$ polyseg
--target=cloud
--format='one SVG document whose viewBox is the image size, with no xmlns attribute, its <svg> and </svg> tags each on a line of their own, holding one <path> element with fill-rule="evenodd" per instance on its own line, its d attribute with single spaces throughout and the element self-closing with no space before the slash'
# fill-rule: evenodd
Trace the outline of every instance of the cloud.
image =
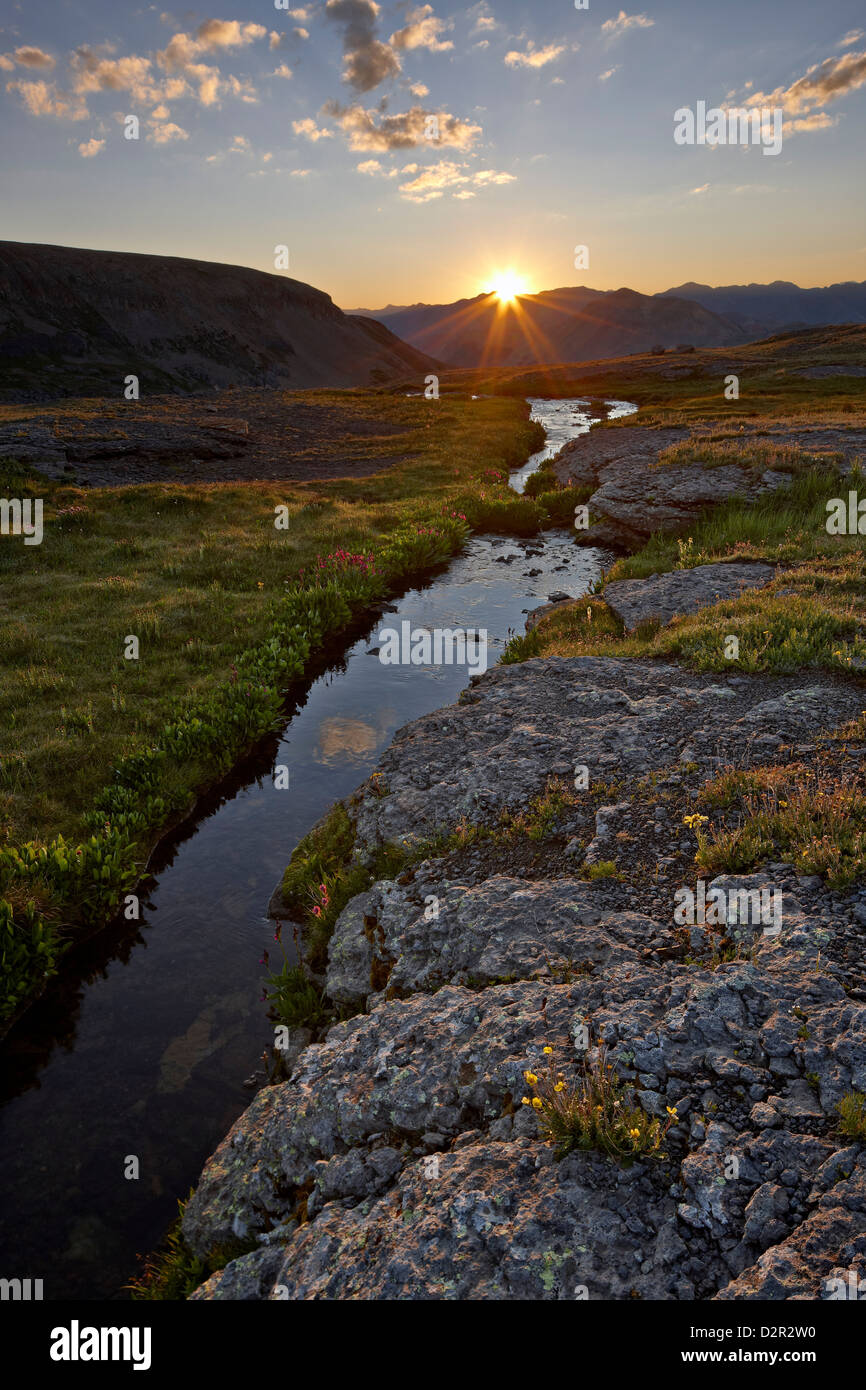
<svg viewBox="0 0 866 1390">
<path fill-rule="evenodd" d="M 690 190 L 692 195 L 699 195 L 708 191 L 710 187 L 709 182 Z"/>
<path fill-rule="evenodd" d="M 310 35 L 309 31 L 302 27 L 297 27 L 292 31 L 295 37 L 301 40 L 305 40 L 309 39 Z"/>
<path fill-rule="evenodd" d="M 15 62 L 13 56 L 8 53 L 0 54 L 0 70 L 11 71 L 15 69 Z"/>
<path fill-rule="evenodd" d="M 113 45 L 107 44 L 92 48 L 84 44 L 76 49 L 70 60 L 70 73 L 73 91 L 78 95 L 107 91 L 127 91 L 135 101 L 149 104 L 160 100 L 163 94 L 162 84 L 153 77 L 151 60 L 144 57 L 131 56 L 120 58 L 108 56 L 114 52 Z"/>
<path fill-rule="evenodd" d="M 236 135 L 233 139 L 232 143 L 229 149 L 229 153 L 233 153 L 248 154 L 252 153 L 252 147 L 248 137 L 241 135 Z"/>
<path fill-rule="evenodd" d="M 655 21 L 643 14 L 629 15 L 621 9 L 616 19 L 605 21 L 601 27 L 601 34 L 608 39 L 616 39 L 629 30 L 636 28 L 646 28 L 653 27 Z"/>
<path fill-rule="evenodd" d="M 78 144 L 78 152 L 82 158 L 91 158 L 97 155 L 104 149 L 106 142 L 104 139 L 91 138 L 89 141 Z"/>
<path fill-rule="evenodd" d="M 152 119 L 147 122 L 151 129 L 147 139 L 158 145 L 168 144 L 176 140 L 186 141 L 189 137 L 188 132 L 174 123 L 162 123 Z"/>
<path fill-rule="evenodd" d="M 490 184 L 500 185 L 516 181 L 516 176 L 508 173 L 499 173 L 494 170 L 487 169 L 476 172 L 473 177 L 473 182 L 479 185 Z"/>
<path fill-rule="evenodd" d="M 620 65 L 615 65 L 615 66 L 599 74 L 598 79 L 600 81 L 608 81 L 619 69 Z"/>
<path fill-rule="evenodd" d="M 195 32 L 200 49 L 230 48 L 246 46 L 267 34 L 267 29 L 260 24 L 210 19 L 203 22 Z"/>
<path fill-rule="evenodd" d="M 151 113 L 152 119 L 164 120 L 168 118 L 170 113 L 168 107 L 160 103 Z"/>
<path fill-rule="evenodd" d="M 19 65 L 36 69 L 53 69 L 56 64 L 56 60 L 37 47 L 24 46 L 16 49 L 14 53 L 15 60 Z"/>
<path fill-rule="evenodd" d="M 35 116 L 52 115 L 61 118 L 76 121 L 88 118 L 89 114 L 86 104 L 79 96 L 72 96 L 59 90 L 54 83 L 48 84 L 44 80 L 32 81 L 19 80 L 6 83 L 6 91 L 17 92 L 27 110 Z"/>
<path fill-rule="evenodd" d="M 537 50 L 531 41 L 526 52 L 521 52 L 514 50 L 507 53 L 504 60 L 505 64 L 511 67 L 519 67 L 540 68 L 557 59 L 565 50 L 565 46 L 552 44 Z"/>
<path fill-rule="evenodd" d="M 459 200 L 467 200 L 475 198 L 477 196 L 472 190 L 463 189 L 452 194 L 452 198 Z"/>
<path fill-rule="evenodd" d="M 336 119 L 348 139 L 352 151 L 384 151 L 421 146 L 431 143 L 426 136 L 428 116 L 435 113 L 438 121 L 439 138 L 435 143 L 441 147 L 450 147 L 463 150 L 469 149 L 482 132 L 481 127 L 470 124 L 445 112 L 429 113 L 421 107 L 413 106 L 408 112 L 397 115 L 382 115 L 377 123 L 377 113 L 358 106 L 342 107 L 335 101 L 328 101 L 322 111 Z"/>
<path fill-rule="evenodd" d="M 284 63 L 277 67 L 271 75 L 274 76 L 286 79 L 291 79 L 293 75 L 292 69 Z"/>
<path fill-rule="evenodd" d="M 291 176 L 303 178 L 309 176 L 313 172 L 309 169 L 296 169 L 290 171 Z"/>
<path fill-rule="evenodd" d="M 393 47 L 399 50 L 411 50 L 423 48 L 433 52 L 440 52 L 453 49 L 454 45 L 451 40 L 441 40 L 439 36 L 453 28 L 453 21 L 444 21 L 435 17 L 432 5 L 426 4 L 407 14 L 407 26 L 391 35 L 390 42 Z"/>
<path fill-rule="evenodd" d="M 866 84 L 866 52 L 850 52 L 840 56 L 828 58 L 808 69 L 804 75 L 786 88 L 779 87 L 769 94 L 755 93 L 749 95 L 749 106 L 780 107 L 790 116 L 804 115 Z"/>
<path fill-rule="evenodd" d="M 492 31 L 498 27 L 495 19 L 491 16 L 480 16 L 477 20 L 473 32 Z"/>
<path fill-rule="evenodd" d="M 318 127 L 316 121 L 310 117 L 294 120 L 292 123 L 295 134 L 302 135 L 314 143 L 324 138 L 333 138 L 333 132 L 325 128 Z"/>
<path fill-rule="evenodd" d="M 392 47 L 377 38 L 377 24 L 380 7 L 374 0 L 327 0 L 325 15 L 343 26 L 344 65 L 343 80 L 360 93 L 372 90 L 389 77 L 401 72 L 400 62 Z"/>
<path fill-rule="evenodd" d="M 466 164 L 443 160 L 419 170 L 417 165 L 407 166 L 402 172 L 416 172 L 416 177 L 399 186 L 400 195 L 406 200 L 419 203 L 431 201 L 442 196 L 445 190 L 459 190 L 452 194 L 457 197 L 476 196 L 467 186 L 471 184 L 477 187 L 503 184 L 515 181 L 515 176 L 490 169 L 468 172 Z"/>
<path fill-rule="evenodd" d="M 783 123 L 783 134 L 803 133 L 835 127 L 839 123 L 839 118 L 831 116 L 825 112 L 817 112 L 810 115 L 789 120 Z"/>
<path fill-rule="evenodd" d="M 864 37 L 864 31 L 856 29 L 848 32 L 839 43 L 839 47 L 846 47 L 858 42 Z"/>
<path fill-rule="evenodd" d="M 429 95 L 429 88 L 423 83 L 419 82 L 411 85 L 409 89 L 411 94 L 418 99 L 422 99 Z"/>
</svg>

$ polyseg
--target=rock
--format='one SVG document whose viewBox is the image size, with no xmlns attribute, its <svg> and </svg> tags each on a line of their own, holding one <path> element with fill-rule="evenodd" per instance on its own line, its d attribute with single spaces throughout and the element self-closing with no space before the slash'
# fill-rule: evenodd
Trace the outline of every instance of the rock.
<svg viewBox="0 0 866 1390">
<path fill-rule="evenodd" d="M 675 615 L 687 615 L 725 599 L 737 598 L 745 590 L 766 585 L 774 578 L 773 566 L 757 563 L 721 563 L 674 571 L 648 579 L 616 581 L 606 586 L 602 596 L 609 607 L 622 620 L 627 632 L 653 617 L 667 624 Z"/>
</svg>

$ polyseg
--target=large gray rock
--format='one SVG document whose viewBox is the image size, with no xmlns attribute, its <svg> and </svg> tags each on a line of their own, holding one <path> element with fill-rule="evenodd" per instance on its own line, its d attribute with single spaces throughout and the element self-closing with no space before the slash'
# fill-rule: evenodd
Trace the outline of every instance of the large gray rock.
<svg viewBox="0 0 866 1390">
<path fill-rule="evenodd" d="M 627 630 L 632 630 L 644 621 L 655 618 L 666 624 L 676 615 L 689 615 L 723 600 L 736 598 L 746 590 L 764 586 L 774 579 L 775 569 L 768 564 L 734 562 L 705 565 L 652 576 L 646 579 L 616 581 L 605 586 L 603 598 L 612 611 L 621 618 Z"/>
</svg>

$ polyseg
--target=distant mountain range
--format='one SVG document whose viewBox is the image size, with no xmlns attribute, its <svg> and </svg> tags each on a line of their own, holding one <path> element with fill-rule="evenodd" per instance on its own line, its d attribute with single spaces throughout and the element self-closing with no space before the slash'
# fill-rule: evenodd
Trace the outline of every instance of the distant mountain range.
<svg viewBox="0 0 866 1390">
<path fill-rule="evenodd" d="M 232 386 L 312 387 L 368 385 L 422 375 L 437 365 L 374 320 L 347 316 L 324 293 L 300 281 L 243 267 L 189 259 L 0 241 L 0 400 L 37 400 L 68 396 L 122 396 L 126 376 L 138 376 L 142 395 Z"/>
<path fill-rule="evenodd" d="M 587 287 L 562 288 L 520 298 L 515 306 L 502 306 L 494 295 L 486 294 L 447 305 L 389 306 L 381 311 L 355 310 L 353 316 L 374 318 L 417 349 L 454 366 L 517 366 L 608 358 L 663 348 L 727 346 L 753 340 L 787 328 L 866 321 L 866 283 L 851 282 L 806 290 L 788 282 L 778 282 L 714 288 L 692 282 L 650 297 L 628 289 L 601 292 Z"/>
</svg>

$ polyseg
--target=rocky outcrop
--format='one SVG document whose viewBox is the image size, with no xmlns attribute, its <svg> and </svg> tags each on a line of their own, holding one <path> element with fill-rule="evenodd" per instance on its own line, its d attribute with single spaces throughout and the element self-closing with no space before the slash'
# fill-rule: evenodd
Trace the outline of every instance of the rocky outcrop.
<svg viewBox="0 0 866 1390">
<path fill-rule="evenodd" d="M 824 1297 L 834 1272 L 861 1266 L 866 1250 L 866 1152 L 836 1132 L 836 1105 L 850 1088 L 866 1090 L 865 895 L 842 897 L 784 864 L 717 886 L 748 891 L 774 884 L 781 894 L 779 933 L 745 925 L 737 958 L 714 962 L 702 928 L 683 933 L 673 922 L 673 895 L 694 850 L 652 788 L 678 789 L 693 758 L 706 770 L 735 753 L 741 764 L 850 718 L 863 705 L 860 691 L 826 677 L 713 680 L 661 664 L 584 658 L 498 667 L 476 680 L 458 704 L 408 725 L 381 759 L 375 794 L 365 783 L 350 803 L 362 859 L 393 838 L 421 840 L 466 818 L 494 825 L 501 812 L 524 813 L 552 776 L 570 776 L 575 762 L 588 766 L 592 781 L 614 776 L 626 795 L 600 808 L 590 800 L 563 809 L 547 868 L 521 867 L 507 846 L 494 873 L 486 843 L 473 841 L 356 897 L 342 912 L 332 938 L 326 987 L 334 1000 L 357 1012 L 300 1054 L 289 1082 L 262 1089 L 208 1163 L 184 1216 L 184 1235 L 198 1254 L 237 1237 L 257 1244 L 198 1289 L 195 1299 L 655 1299 Z M 522 1100 L 525 1069 L 540 1069 L 546 1045 L 569 1080 L 576 1079 L 584 1053 L 586 1027 L 593 1047 L 602 1033 L 621 1079 L 648 1115 L 676 1115 L 660 1158 L 621 1167 L 597 1151 L 576 1151 L 558 1161 Z M 579 865 L 591 835 L 620 872 L 590 881 Z M 647 853 L 656 873 L 631 872 Z"/>
<path fill-rule="evenodd" d="M 771 582 L 775 573 L 774 566 L 761 563 L 744 563 L 733 562 L 706 565 L 651 576 L 647 579 L 615 581 L 606 585 L 603 596 L 606 604 L 622 621 L 626 630 L 631 631 L 641 623 L 653 619 L 665 625 L 676 615 L 688 615 L 726 599 L 735 599 L 748 589 L 762 587 Z"/>
<path fill-rule="evenodd" d="M 626 551 L 638 550 L 654 532 L 683 533 L 700 515 L 716 505 L 737 498 L 753 502 L 791 483 L 791 474 L 771 468 L 761 473 L 736 463 L 705 467 L 700 463 L 656 465 L 661 452 L 690 438 L 688 429 L 617 426 L 594 429 L 588 438 L 573 440 L 562 449 L 552 464 L 562 484 L 595 488 L 587 503 L 592 524 L 577 533 L 578 543 Z M 845 473 L 866 450 L 866 433 L 862 430 L 825 430 L 805 428 L 763 431 L 756 443 L 790 445 L 810 451 L 841 456 L 835 466 Z M 743 428 L 737 439 L 748 444 L 751 432 Z M 691 438 L 698 451 L 704 435 Z"/>
</svg>

